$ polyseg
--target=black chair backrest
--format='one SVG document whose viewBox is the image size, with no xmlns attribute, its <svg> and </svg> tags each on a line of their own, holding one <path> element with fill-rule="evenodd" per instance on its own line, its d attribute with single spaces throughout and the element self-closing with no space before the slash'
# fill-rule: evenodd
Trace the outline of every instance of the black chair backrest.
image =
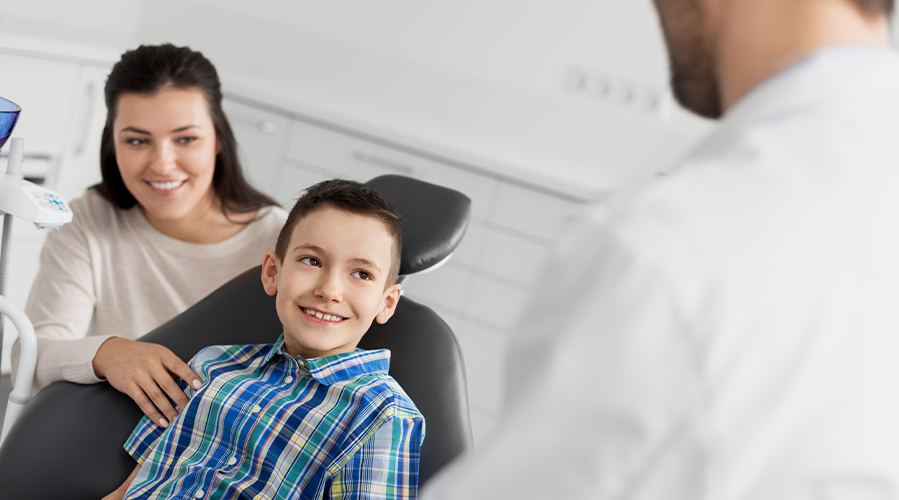
<svg viewBox="0 0 899 500">
<path fill-rule="evenodd" d="M 24 410 L 0 449 L 0 498 L 21 499 L 96 499 L 116 488 L 133 469 L 134 462 L 121 447 L 142 415 L 136 405 L 126 396 L 106 384 L 82 385 L 59 381 L 43 389 Z M 401 384 L 426 418 L 426 438 L 421 452 L 420 483 L 424 484 L 436 471 L 472 446 L 464 365 L 456 338 L 447 324 L 429 308 L 403 297 L 393 318 L 384 325 L 374 325 L 359 345 L 364 348 L 386 347 L 392 351 L 390 373 Z M 141 339 L 165 345 L 183 359 L 188 359 L 203 347 L 214 344 L 273 343 L 281 331 L 273 300 L 262 291 L 259 267 L 242 274 L 178 316 Z M 452 190 L 396 176 L 385 176 L 369 182 L 391 199 L 406 219 L 402 272 L 416 272 L 440 262 L 450 254 L 463 236 L 468 216 L 468 199 Z M 438 209 L 421 209 L 421 204 L 436 201 L 450 217 L 441 222 L 415 215 Z M 412 242 L 436 233 L 440 229 L 445 236 L 418 250 Z M 391 192 L 398 181 L 403 188 Z M 420 198 L 419 204 L 404 197 Z"/>
</svg>

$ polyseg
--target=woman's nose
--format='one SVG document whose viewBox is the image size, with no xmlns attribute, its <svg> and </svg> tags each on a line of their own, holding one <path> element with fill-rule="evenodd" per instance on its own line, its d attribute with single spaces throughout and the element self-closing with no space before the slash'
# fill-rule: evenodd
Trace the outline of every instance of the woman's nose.
<svg viewBox="0 0 899 500">
<path fill-rule="evenodd" d="M 154 173 L 162 175 L 167 173 L 173 169 L 176 165 L 176 160 L 174 148 L 165 143 L 161 143 L 154 148 L 154 153 L 151 159 L 150 168 Z"/>
</svg>

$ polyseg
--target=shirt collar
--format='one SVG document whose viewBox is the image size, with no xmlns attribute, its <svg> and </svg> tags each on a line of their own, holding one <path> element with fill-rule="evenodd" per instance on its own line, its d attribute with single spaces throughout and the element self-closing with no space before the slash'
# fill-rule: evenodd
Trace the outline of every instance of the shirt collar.
<svg viewBox="0 0 899 500">
<path fill-rule="evenodd" d="M 356 349 L 355 351 L 317 358 L 305 358 L 301 356 L 293 356 L 287 352 L 282 334 L 262 360 L 262 367 L 278 356 L 297 360 L 301 369 L 305 369 L 316 380 L 324 385 L 331 385 L 335 383 L 352 379 L 361 375 L 372 374 L 388 374 L 391 352 L 387 349 L 380 349 L 370 350 Z"/>
<path fill-rule="evenodd" d="M 818 106 L 820 102 L 833 100 L 835 96 L 845 96 L 847 87 L 868 86 L 870 91 L 880 86 L 889 86 L 890 92 L 895 92 L 892 79 L 884 78 L 886 74 L 899 74 L 899 59 L 895 50 L 889 47 L 871 46 L 836 46 L 821 48 L 782 70 L 757 86 L 735 104 L 724 116 L 724 123 L 740 123 L 763 116 L 780 115 L 791 111 Z"/>
</svg>

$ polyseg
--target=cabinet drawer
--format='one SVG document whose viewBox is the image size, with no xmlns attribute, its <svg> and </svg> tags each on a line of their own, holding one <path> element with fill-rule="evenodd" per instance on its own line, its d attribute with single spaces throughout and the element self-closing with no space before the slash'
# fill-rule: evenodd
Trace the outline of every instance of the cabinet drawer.
<svg viewBox="0 0 899 500">
<path fill-rule="evenodd" d="M 234 101 L 224 100 L 223 106 L 236 136 L 239 154 L 245 175 L 253 186 L 274 197 L 279 196 L 278 171 L 289 122 L 285 116 L 269 112 Z"/>
<path fill-rule="evenodd" d="M 491 210 L 497 182 L 494 178 L 476 173 L 456 166 L 389 146 L 295 120 L 292 125 L 287 156 L 298 164 L 335 172 L 340 176 L 364 182 L 379 175 L 395 174 L 413 177 L 460 191 L 472 199 L 472 212 L 475 217 L 486 218 Z"/>
<path fill-rule="evenodd" d="M 461 242 L 454 252 L 451 258 L 451 262 L 464 264 L 471 267 L 482 267 L 482 256 L 484 244 L 488 234 L 489 230 L 478 221 L 471 221 Z"/>
<path fill-rule="evenodd" d="M 507 339 L 505 334 L 467 322 L 455 332 L 460 344 L 469 381 L 469 392 L 471 405 L 494 412 L 501 409 L 504 396 L 504 381 Z"/>
<path fill-rule="evenodd" d="M 310 168 L 304 168 L 299 165 L 287 164 L 282 166 L 277 185 L 275 196 L 276 199 L 288 212 L 295 203 L 304 190 L 310 186 L 324 180 L 338 176 L 336 172 L 330 172 L 323 170 L 314 170 Z"/>
<path fill-rule="evenodd" d="M 468 306 L 469 315 L 477 318 L 484 323 L 491 325 L 497 330 L 508 331 L 515 327 L 521 314 L 531 298 L 531 292 L 521 287 L 499 282 L 486 277 L 478 277 L 475 281 Z"/>
<path fill-rule="evenodd" d="M 538 239 L 547 242 L 553 241 L 557 235 L 559 229 L 567 219 L 584 209 L 584 205 L 508 183 L 499 183 L 492 219 L 497 224 L 533 236 Z"/>
<path fill-rule="evenodd" d="M 342 177 L 363 182 L 379 175 L 396 174 L 418 177 L 418 165 L 402 163 L 384 156 L 382 146 L 345 134 L 299 121 L 292 121 L 287 155 L 290 160 L 319 169 L 336 172 Z"/>
<path fill-rule="evenodd" d="M 431 272 L 409 277 L 403 285 L 410 297 L 416 300 L 422 300 L 430 305 L 441 306 L 453 311 L 465 311 L 471 293 L 474 277 L 471 273 L 456 267 L 450 262 L 442 267 Z"/>
<path fill-rule="evenodd" d="M 530 287 L 537 283 L 547 257 L 549 250 L 548 246 L 531 240 L 518 237 L 498 231 L 488 231 L 479 267 L 491 274 L 495 274 L 525 287 Z"/>
</svg>

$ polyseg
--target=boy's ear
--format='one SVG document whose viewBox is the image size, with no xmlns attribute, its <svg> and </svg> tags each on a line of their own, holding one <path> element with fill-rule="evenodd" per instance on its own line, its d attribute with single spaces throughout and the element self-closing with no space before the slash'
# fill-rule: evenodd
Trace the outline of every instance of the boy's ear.
<svg viewBox="0 0 899 500">
<path fill-rule="evenodd" d="M 273 251 L 268 251 L 265 256 L 262 264 L 261 279 L 265 292 L 270 296 L 276 295 L 277 291 L 277 276 L 280 269 L 280 261 L 277 256 Z"/>
<path fill-rule="evenodd" d="M 394 314 L 402 293 L 402 286 L 399 284 L 394 284 L 386 289 L 383 301 L 384 305 L 375 317 L 375 321 L 379 324 L 385 324 Z"/>
</svg>

